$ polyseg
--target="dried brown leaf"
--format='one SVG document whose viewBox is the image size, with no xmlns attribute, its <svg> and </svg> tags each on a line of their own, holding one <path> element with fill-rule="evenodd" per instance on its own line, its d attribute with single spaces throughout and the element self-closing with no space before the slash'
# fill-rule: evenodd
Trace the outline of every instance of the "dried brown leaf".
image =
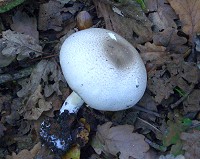
<svg viewBox="0 0 200 159">
<path fill-rule="evenodd" d="M 59 88 L 59 81 L 60 81 L 64 80 L 60 70 L 56 62 L 55 61 L 51 61 L 43 60 L 39 62 L 33 71 L 29 79 L 24 79 L 26 80 L 19 81 L 19 83 L 22 87 L 22 89 L 21 90 L 17 92 L 18 97 L 23 97 L 34 93 L 40 83 L 42 83 L 44 88 L 44 95 L 45 97 L 49 97 L 54 91 L 59 95 L 61 95 L 62 94 Z"/>
<path fill-rule="evenodd" d="M 168 28 L 168 27 L 173 28 L 171 27 L 176 28 L 176 22 L 175 24 L 174 19 L 177 19 L 177 16 L 173 9 L 171 8 L 169 4 L 167 4 L 166 0 L 148 0 L 146 4 L 146 6 L 149 10 L 150 11 L 149 16 L 150 20 L 152 21 L 156 28 L 153 28 L 157 30 L 162 30 Z"/>
<path fill-rule="evenodd" d="M 200 157 L 200 139 L 199 141 L 200 137 L 200 131 L 196 130 L 192 130 L 194 131 L 188 133 L 184 132 L 181 134 L 181 138 L 184 142 L 183 143 L 183 148 L 181 149 L 185 150 L 185 155 L 184 155 L 186 159 L 199 159 Z"/>
<path fill-rule="evenodd" d="M 41 143 L 40 142 L 36 144 L 30 151 L 26 149 L 25 149 L 21 151 L 17 154 L 14 152 L 13 151 L 12 156 L 6 156 L 6 159 L 34 159 L 34 158 L 41 148 Z"/>
<path fill-rule="evenodd" d="M 200 97 L 199 99 L 200 94 L 200 90 L 198 89 L 194 89 L 196 90 L 193 90 L 191 94 L 190 93 L 184 102 L 183 101 L 184 110 L 186 113 L 189 112 L 196 112 L 200 111 L 200 105 L 199 107 L 200 103 Z"/>
<path fill-rule="evenodd" d="M 119 158 L 122 159 L 129 159 L 129 157 L 134 157 L 132 158 L 140 159 L 144 157 L 146 152 L 149 150 L 149 146 L 144 140 L 144 136 L 140 134 L 134 133 L 133 134 L 134 127 L 131 125 L 121 125 L 113 127 L 111 127 L 112 123 L 110 122 L 108 122 L 98 127 L 96 135 L 96 140 L 98 140 L 102 145 L 102 149 L 99 151 L 103 151 L 109 153 L 113 155 L 117 155 L 117 153 L 120 153 Z"/>
<path fill-rule="evenodd" d="M 144 44 L 146 45 L 137 45 L 137 47 L 140 51 L 140 54 L 143 60 L 146 65 L 146 68 L 148 72 L 153 69 L 154 69 L 158 66 L 162 64 L 164 64 L 162 63 L 166 60 L 166 56 L 169 54 L 166 52 L 166 48 L 162 46 L 156 46 L 153 42 L 153 44 L 149 42 L 148 42 L 146 43 Z"/>
<path fill-rule="evenodd" d="M 39 11 L 38 26 L 39 30 L 43 30 L 45 31 L 51 29 L 55 30 L 56 31 L 61 31 L 62 29 L 61 24 L 62 26 L 62 22 L 61 9 L 65 5 L 57 1 L 51 0 L 47 3 L 41 4 L 40 7 Z"/>
<path fill-rule="evenodd" d="M 125 5 L 117 6 L 118 7 L 102 2 L 104 1 L 93 0 L 94 3 L 96 7 L 97 11 L 99 17 L 103 17 L 105 21 L 106 27 L 107 29 L 115 31 L 134 45 L 139 43 L 143 43 L 152 40 L 152 36 L 151 23 L 146 16 L 138 3 L 134 1 L 129 1 L 130 3 Z"/>
<path fill-rule="evenodd" d="M 44 111 L 47 111 L 51 109 L 52 108 L 52 104 L 51 102 L 47 102 L 44 97 L 41 93 L 42 89 L 41 85 L 39 85 L 33 94 L 29 97 L 23 110 L 24 114 L 24 119 L 31 120 L 37 120 L 41 115 Z"/>
<path fill-rule="evenodd" d="M 153 36 L 153 41 L 155 45 L 162 46 L 166 47 L 166 51 L 169 51 L 183 54 L 184 53 L 189 49 L 186 45 L 183 45 L 187 43 L 187 39 L 183 37 L 178 36 L 177 33 L 178 31 L 175 29 L 171 28 L 167 28 L 161 32 L 155 33 Z"/>
<path fill-rule="evenodd" d="M 156 46 L 153 42 L 153 44 L 149 42 L 145 43 L 145 45 L 137 45 L 137 47 L 140 51 L 140 55 L 141 55 L 144 62 L 146 63 L 147 61 L 151 61 L 151 62 L 160 60 L 162 57 L 167 55 L 166 48 L 162 46 Z"/>
<path fill-rule="evenodd" d="M 0 61 L 0 67 L 4 67 L 8 65 L 17 57 L 17 60 L 23 60 L 24 58 L 31 57 L 36 57 L 40 55 L 41 55 L 42 49 L 42 48 L 36 40 L 32 37 L 28 35 L 22 34 L 14 31 L 8 30 L 3 32 L 2 33 L 2 39 L 0 39 Z"/>
<path fill-rule="evenodd" d="M 200 1 L 198 0 L 168 0 L 168 1 L 177 14 L 178 14 L 182 24 L 183 30 L 184 32 L 190 36 L 190 39 L 191 41 L 193 37 L 194 39 L 194 34 L 200 32 Z"/>
<path fill-rule="evenodd" d="M 12 17 L 13 23 L 11 25 L 11 29 L 20 33 L 24 34 L 29 35 L 35 39 L 37 41 L 39 41 L 39 32 L 37 30 L 37 21 L 35 17 L 29 17 L 25 12 L 17 11 L 15 15 Z"/>
</svg>

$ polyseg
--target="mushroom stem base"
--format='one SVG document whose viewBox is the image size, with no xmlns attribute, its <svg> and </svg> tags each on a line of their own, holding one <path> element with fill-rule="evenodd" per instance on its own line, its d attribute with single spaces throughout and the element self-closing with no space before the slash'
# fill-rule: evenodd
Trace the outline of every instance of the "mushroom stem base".
<svg viewBox="0 0 200 159">
<path fill-rule="evenodd" d="M 83 104 L 84 102 L 78 94 L 77 94 L 73 91 L 67 98 L 63 104 L 60 110 L 60 114 L 64 112 L 66 110 L 70 111 L 68 112 L 71 113 L 77 113 L 80 108 Z"/>
</svg>

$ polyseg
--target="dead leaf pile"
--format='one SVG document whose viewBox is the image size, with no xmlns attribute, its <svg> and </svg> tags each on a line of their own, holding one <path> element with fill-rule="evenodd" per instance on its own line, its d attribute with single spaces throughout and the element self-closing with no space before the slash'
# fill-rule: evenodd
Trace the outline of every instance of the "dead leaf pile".
<svg viewBox="0 0 200 159">
<path fill-rule="evenodd" d="M 29 79 L 24 79 L 26 80 L 19 81 L 19 83 L 22 87 L 22 89 L 21 90 L 17 92 L 18 97 L 22 97 L 26 96 L 30 94 L 33 94 L 40 84 L 44 85 L 44 95 L 45 97 L 49 97 L 54 91 L 59 95 L 61 95 L 61 92 L 59 88 L 59 81 L 64 81 L 64 79 L 59 68 L 58 70 L 58 66 L 59 67 L 55 61 L 51 61 L 43 60 L 39 62 L 33 71 Z"/>
<path fill-rule="evenodd" d="M 194 85 L 198 83 L 200 78 L 199 73 L 200 75 L 199 70 L 197 66 L 193 63 L 183 61 L 185 60 L 179 55 L 171 55 L 167 52 L 166 47 L 160 46 L 155 45 L 148 42 L 144 46 L 142 45 L 138 45 L 137 47 L 140 51 L 143 59 L 146 64 L 148 72 L 148 87 L 155 95 L 155 101 L 159 103 L 161 103 L 163 99 L 168 99 L 172 93 L 173 95 L 174 93 L 174 89 L 175 87 L 179 87 L 183 92 L 187 92 L 192 84 L 193 85 Z"/>
<path fill-rule="evenodd" d="M 39 41 L 39 32 L 37 30 L 37 21 L 36 17 L 30 17 L 24 12 L 17 11 L 15 15 L 12 18 L 13 23 L 11 25 L 11 29 L 17 32 L 24 34 L 29 35 L 34 38 L 38 43 Z"/>
<path fill-rule="evenodd" d="M 17 92 L 18 97 L 25 97 L 25 105 L 23 108 L 20 112 L 21 113 L 25 113 L 23 118 L 30 120 L 37 120 L 41 115 L 44 111 L 48 111 L 52 108 L 52 104 L 51 100 L 48 101 L 44 98 L 52 96 L 51 95 L 55 92 L 56 92 L 58 96 L 62 94 L 59 87 L 59 83 L 60 81 L 64 81 L 63 77 L 60 71 L 57 67 L 59 66 L 53 61 L 41 60 L 37 65 L 33 71 L 29 79 L 26 79 L 19 82 L 19 83 L 22 87 L 22 89 L 21 90 Z M 43 90 L 42 86 L 44 86 Z M 44 91 L 43 95 L 42 91 Z"/>
</svg>

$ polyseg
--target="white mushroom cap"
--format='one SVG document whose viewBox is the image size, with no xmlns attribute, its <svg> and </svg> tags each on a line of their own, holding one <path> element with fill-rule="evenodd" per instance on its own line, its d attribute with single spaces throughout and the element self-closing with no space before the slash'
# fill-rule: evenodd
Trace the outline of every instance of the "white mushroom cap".
<svg viewBox="0 0 200 159">
<path fill-rule="evenodd" d="M 73 34 L 65 40 L 61 48 L 60 55 L 60 62 L 64 76 L 70 87 L 74 91 L 91 107 L 98 110 L 110 111 L 114 111 L 126 109 L 133 106 L 140 100 L 143 95 L 146 88 L 147 78 L 146 70 L 144 64 L 137 51 L 131 44 L 122 37 L 115 33 L 106 29 L 94 28 L 89 29 L 83 30 Z"/>
</svg>

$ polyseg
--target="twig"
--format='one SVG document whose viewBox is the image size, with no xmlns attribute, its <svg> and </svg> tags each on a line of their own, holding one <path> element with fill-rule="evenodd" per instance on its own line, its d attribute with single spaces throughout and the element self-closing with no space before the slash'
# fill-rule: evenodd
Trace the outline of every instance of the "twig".
<svg viewBox="0 0 200 159">
<path fill-rule="evenodd" d="M 144 108 L 138 105 L 136 105 L 132 108 L 134 109 L 145 112 L 149 114 L 155 115 L 157 117 L 162 118 L 161 115 L 155 112 Z"/>
<path fill-rule="evenodd" d="M 193 91 L 194 87 L 194 84 L 191 84 L 189 88 L 189 89 L 186 94 L 177 101 L 174 103 L 169 106 L 172 108 L 172 109 L 176 107 L 187 98 L 189 94 Z"/>
<path fill-rule="evenodd" d="M 30 61 L 32 62 L 39 61 L 45 59 L 53 58 L 54 57 L 58 57 L 60 55 L 58 54 L 51 54 L 53 55 L 44 56 L 35 58 Z"/>
<path fill-rule="evenodd" d="M 137 117 L 137 119 L 138 119 L 147 125 L 151 127 L 158 132 L 162 134 L 161 130 L 160 130 L 153 125 L 146 121 L 141 118 Z"/>
</svg>

